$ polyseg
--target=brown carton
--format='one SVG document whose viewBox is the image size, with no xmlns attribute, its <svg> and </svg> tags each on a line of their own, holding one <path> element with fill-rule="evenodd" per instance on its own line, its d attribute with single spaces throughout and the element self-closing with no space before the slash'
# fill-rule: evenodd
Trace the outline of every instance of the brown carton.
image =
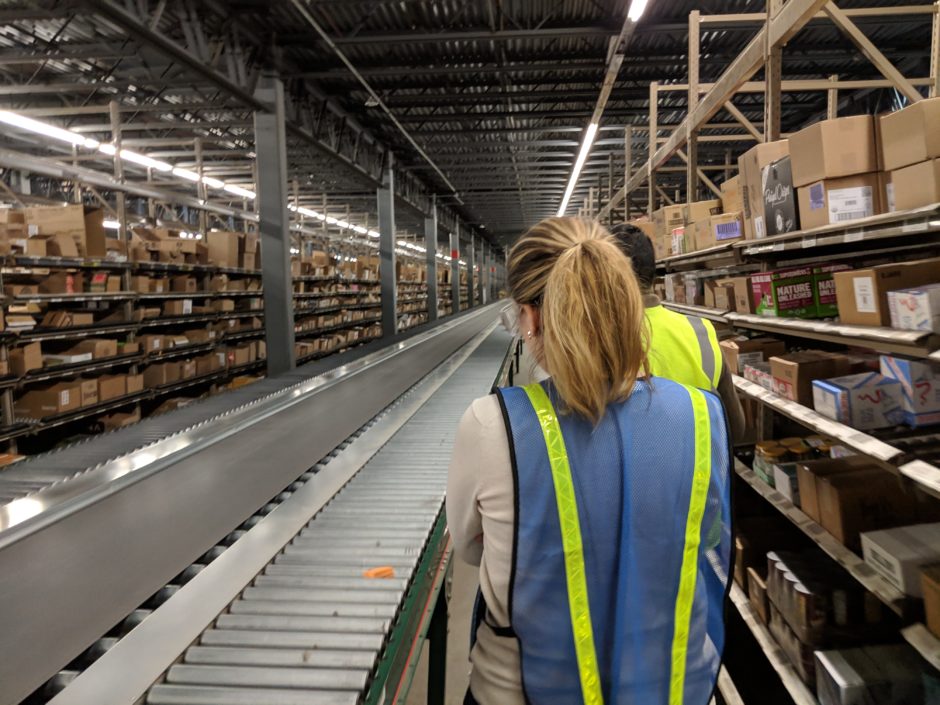
<svg viewBox="0 0 940 705">
<path fill-rule="evenodd" d="M 235 309 L 235 301 L 232 299 L 215 299 L 211 304 L 212 310 L 219 312 L 233 312 Z"/>
<path fill-rule="evenodd" d="M 86 339 L 72 346 L 68 352 L 78 354 L 91 352 L 94 359 L 114 357 L 118 355 L 118 344 L 117 340 L 109 339 Z"/>
<path fill-rule="evenodd" d="M 181 372 L 181 363 L 177 361 L 171 361 L 162 363 L 152 364 L 145 368 L 143 374 L 143 380 L 145 388 L 152 388 L 171 384 L 179 381 Z"/>
<path fill-rule="evenodd" d="M 756 236 L 754 221 L 757 217 L 763 225 L 764 209 L 764 202 L 762 184 L 762 169 L 789 154 L 789 143 L 786 139 L 779 141 L 759 144 L 746 152 L 739 158 L 738 163 L 740 175 L 746 238 L 753 240 Z"/>
<path fill-rule="evenodd" d="M 180 369 L 180 378 L 183 380 L 191 379 L 197 376 L 197 365 L 195 360 L 192 359 L 181 362 Z"/>
<path fill-rule="evenodd" d="M 742 336 L 721 341 L 719 345 L 725 365 L 734 374 L 743 375 L 744 367 L 755 362 L 763 362 L 772 357 L 785 354 L 786 348 L 784 341 L 769 337 L 747 338 Z"/>
<path fill-rule="evenodd" d="M 239 267 L 239 252 L 240 234 L 235 232 L 221 231 L 210 231 L 207 235 L 207 240 L 209 263 L 224 267 Z"/>
<path fill-rule="evenodd" d="M 675 205 L 673 206 L 665 206 L 653 212 L 652 219 L 654 230 L 657 236 L 665 236 L 671 234 L 672 230 L 685 225 L 685 205 Z"/>
<path fill-rule="evenodd" d="M 797 189 L 798 197 L 800 222 L 802 229 L 806 230 L 831 224 L 835 225 L 880 214 L 883 210 L 878 174 L 870 173 L 818 181 Z"/>
<path fill-rule="evenodd" d="M 921 578 L 922 589 L 924 596 L 924 604 L 926 616 L 926 624 L 928 628 L 936 637 L 940 639 L 940 564 L 923 567 Z"/>
<path fill-rule="evenodd" d="M 31 418 L 39 419 L 76 410 L 81 407 L 81 385 L 76 382 L 62 382 L 41 388 L 33 388 L 14 401 L 14 411 L 16 415 Z"/>
<path fill-rule="evenodd" d="M 747 572 L 748 594 L 750 602 L 761 621 L 766 624 L 769 622 L 769 603 L 767 593 L 767 587 L 765 578 L 761 576 L 757 569 L 753 567 L 748 567 Z"/>
<path fill-rule="evenodd" d="M 940 201 L 940 158 L 911 165 L 891 172 L 889 177 L 894 197 L 894 205 L 896 210 L 906 210 L 934 204 Z"/>
<path fill-rule="evenodd" d="M 713 215 L 720 214 L 722 206 L 721 201 L 716 198 L 711 200 L 699 201 L 686 204 L 682 207 L 683 211 L 684 224 L 691 223 L 708 218 Z"/>
<path fill-rule="evenodd" d="M 257 231 L 254 231 L 243 234 L 242 238 L 242 248 L 245 253 L 254 253 L 258 251 L 259 238 Z"/>
<path fill-rule="evenodd" d="M 734 285 L 727 280 L 719 280 L 716 284 L 714 291 L 714 307 L 722 311 L 736 311 Z"/>
<path fill-rule="evenodd" d="M 78 245 L 75 240 L 71 235 L 66 234 L 62 235 L 49 235 L 44 237 L 46 253 L 50 256 L 76 258 L 80 256 Z"/>
<path fill-rule="evenodd" d="M 732 277 L 726 280 L 733 287 L 735 304 L 734 310 L 739 313 L 754 313 L 754 305 L 751 282 L 748 276 Z"/>
<path fill-rule="evenodd" d="M 850 456 L 845 458 L 833 459 L 824 459 L 802 463 L 797 466 L 797 478 L 799 489 L 800 509 L 815 522 L 821 523 L 821 516 L 819 502 L 818 479 L 826 476 L 850 472 L 872 467 L 871 461 L 863 456 Z"/>
<path fill-rule="evenodd" d="M 782 396 L 811 408 L 813 407 L 812 381 L 816 379 L 824 379 L 846 375 L 850 372 L 850 362 L 846 356 L 820 351 L 809 350 L 771 357 L 769 361 L 774 383 L 774 392 Z"/>
<path fill-rule="evenodd" d="M 139 337 L 139 338 L 143 352 L 146 354 L 157 352 L 164 348 L 164 336 L 156 334 L 146 334 Z"/>
<path fill-rule="evenodd" d="M 10 366 L 13 374 L 17 376 L 22 376 L 35 369 L 41 369 L 43 365 L 41 345 L 39 342 L 35 342 L 11 349 L 9 353 Z"/>
<path fill-rule="evenodd" d="M 127 379 L 126 375 L 119 374 L 117 375 L 103 375 L 97 378 L 98 390 L 98 398 L 100 403 L 124 396 L 127 392 Z"/>
<path fill-rule="evenodd" d="M 81 406 L 86 407 L 97 405 L 99 403 L 98 386 L 98 379 L 87 379 L 80 382 Z"/>
<path fill-rule="evenodd" d="M 139 293 L 151 293 L 150 284 L 150 277 L 146 275 L 135 275 L 131 277 L 130 290 Z"/>
<path fill-rule="evenodd" d="M 878 167 L 875 152 L 874 129 L 872 116 L 862 115 L 821 121 L 789 136 L 793 183 L 796 188 L 827 179 L 876 172 Z"/>
<path fill-rule="evenodd" d="M 191 315 L 193 312 L 193 304 L 192 299 L 174 299 L 164 302 L 162 310 L 163 315 L 175 317 Z"/>
<path fill-rule="evenodd" d="M 887 301 L 887 292 L 920 286 L 940 281 L 940 259 L 932 259 L 912 262 L 883 265 L 865 269 L 833 273 L 840 319 L 842 323 L 871 326 L 890 326 L 890 313 Z"/>
<path fill-rule="evenodd" d="M 82 293 L 84 288 L 84 278 L 81 273 L 59 272 L 46 277 L 38 284 L 40 293 L 63 294 L 71 294 Z"/>
<path fill-rule="evenodd" d="M 0 208 L 0 223 L 5 224 L 25 224 L 25 213 L 21 210 L 10 208 Z"/>
<path fill-rule="evenodd" d="M 743 198 L 743 188 L 742 179 L 740 174 L 724 181 L 720 186 L 721 194 L 722 211 L 726 213 L 736 213 L 744 211 Z"/>
<path fill-rule="evenodd" d="M 144 387 L 144 383 L 143 374 L 128 374 L 125 379 L 126 383 L 126 391 L 128 395 L 137 393 L 142 391 Z"/>
<path fill-rule="evenodd" d="M 940 121 L 940 98 L 932 98 L 915 103 L 899 111 L 885 115 L 881 118 L 882 156 L 884 170 L 895 170 L 906 166 L 940 157 L 940 131 L 936 128 Z"/>
<path fill-rule="evenodd" d="M 176 276 L 171 279 L 171 291 L 179 293 L 195 293 L 198 289 L 198 283 L 196 278 L 191 276 Z"/>
<path fill-rule="evenodd" d="M 694 223 L 695 250 L 702 250 L 744 239 L 745 233 L 742 213 L 737 212 L 713 215 L 702 221 Z"/>
<path fill-rule="evenodd" d="M 89 208 L 77 205 L 58 206 L 30 207 L 25 209 L 25 219 L 31 235 L 71 235 L 76 242 L 80 256 L 94 258 L 103 258 L 107 255 L 106 234 L 103 226 L 104 212 L 99 208 Z"/>
<path fill-rule="evenodd" d="M 170 289 L 170 282 L 169 278 L 163 277 L 150 277 L 149 279 L 150 293 L 169 293 Z"/>
</svg>

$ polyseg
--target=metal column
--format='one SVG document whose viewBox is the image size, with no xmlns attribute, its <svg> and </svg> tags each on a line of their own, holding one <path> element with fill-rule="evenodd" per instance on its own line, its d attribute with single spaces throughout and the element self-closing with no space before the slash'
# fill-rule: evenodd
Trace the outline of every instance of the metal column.
<svg viewBox="0 0 940 705">
<path fill-rule="evenodd" d="M 438 225 L 436 204 L 433 204 L 429 218 L 425 218 L 425 237 L 427 280 L 427 297 L 428 317 L 429 323 L 437 320 L 438 304 L 437 265 L 437 237 Z"/>
<path fill-rule="evenodd" d="M 460 272 L 459 268 L 460 248 L 459 224 L 455 224 L 455 230 L 450 235 L 451 278 L 452 314 L 457 314 L 460 310 Z"/>
<path fill-rule="evenodd" d="M 472 309 L 475 305 L 475 275 L 474 268 L 476 253 L 476 235 L 471 232 L 470 238 L 469 255 L 466 260 L 468 273 L 467 287 L 468 297 L 468 307 Z"/>
<path fill-rule="evenodd" d="M 288 215 L 286 136 L 283 84 L 272 76 L 263 76 L 255 96 L 269 106 L 268 110 L 254 112 L 255 146 L 257 169 L 257 204 L 259 215 L 259 229 L 262 254 L 262 278 L 264 290 L 265 336 L 267 351 L 267 368 L 269 376 L 287 372 L 295 366 L 293 298 L 290 262 L 290 221 Z"/>
<path fill-rule="evenodd" d="M 383 336 L 387 338 L 396 335 L 398 330 L 397 317 L 396 246 L 394 203 L 394 176 L 393 171 L 394 157 L 389 153 L 387 168 L 384 173 L 382 185 L 377 189 L 378 213 L 380 240 L 380 271 Z"/>
</svg>

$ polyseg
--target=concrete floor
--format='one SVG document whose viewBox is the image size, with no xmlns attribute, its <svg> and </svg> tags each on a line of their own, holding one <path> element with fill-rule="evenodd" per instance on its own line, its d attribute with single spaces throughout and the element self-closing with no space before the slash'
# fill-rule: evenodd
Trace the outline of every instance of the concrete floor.
<svg viewBox="0 0 940 705">
<path fill-rule="evenodd" d="M 462 705 L 469 681 L 469 634 L 470 620 L 478 584 L 478 568 L 464 563 L 455 557 L 451 597 L 449 605 L 448 636 L 446 705 Z M 407 701 L 407 705 L 427 705 L 427 653 L 429 645 L 425 644 Z"/>
</svg>

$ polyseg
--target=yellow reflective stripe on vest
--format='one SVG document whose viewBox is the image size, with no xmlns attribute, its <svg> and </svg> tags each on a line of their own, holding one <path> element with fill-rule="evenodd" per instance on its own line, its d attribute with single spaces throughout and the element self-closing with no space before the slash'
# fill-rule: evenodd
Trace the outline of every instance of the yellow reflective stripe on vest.
<svg viewBox="0 0 940 705">
<path fill-rule="evenodd" d="M 537 415 L 546 445 L 555 491 L 564 555 L 568 599 L 580 680 L 585 705 L 603 705 L 603 701 L 589 606 L 581 531 L 572 477 L 564 440 L 554 408 L 543 387 L 537 383 L 524 388 Z"/>
<path fill-rule="evenodd" d="M 693 409 L 695 446 L 691 493 L 685 531 L 685 539 L 675 611 L 672 649 L 669 705 L 682 705 L 683 701 L 690 625 L 696 585 L 701 531 L 711 472 L 711 438 L 710 419 L 705 396 L 700 390 L 686 387 L 690 395 Z"/>
<path fill-rule="evenodd" d="M 712 389 L 717 389 L 720 376 L 720 369 L 721 353 L 716 340 L 714 346 L 712 339 L 715 329 L 701 318 L 689 315 L 687 318 L 694 332 L 699 348 L 702 369 L 710 384 Z"/>
</svg>

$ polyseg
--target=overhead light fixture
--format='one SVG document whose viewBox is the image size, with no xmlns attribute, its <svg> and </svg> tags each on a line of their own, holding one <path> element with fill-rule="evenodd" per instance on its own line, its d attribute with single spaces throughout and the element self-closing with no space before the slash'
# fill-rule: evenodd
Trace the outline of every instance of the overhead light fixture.
<svg viewBox="0 0 940 705">
<path fill-rule="evenodd" d="M 226 185 L 223 181 L 207 176 L 203 176 L 201 179 L 202 183 L 212 188 L 219 189 L 223 189 Z"/>
<path fill-rule="evenodd" d="M 374 230 L 369 230 L 367 234 L 371 237 L 375 238 L 379 238 L 380 237 L 380 233 Z"/>
<path fill-rule="evenodd" d="M 256 199 L 256 193 L 252 191 L 233 184 L 224 184 L 222 188 L 227 192 L 240 197 L 251 200 Z"/>
<path fill-rule="evenodd" d="M 638 22 L 644 13 L 648 4 L 648 0 L 632 0 L 631 4 L 628 11 L 628 18 L 634 23 Z"/>
<path fill-rule="evenodd" d="M 199 174 L 193 171 L 186 169 L 177 167 L 172 169 L 172 174 L 181 178 L 194 182 L 199 182 L 201 178 Z"/>
<path fill-rule="evenodd" d="M 98 151 L 108 156 L 116 156 L 117 151 L 114 145 L 110 143 L 101 143 L 98 147 Z"/>
<path fill-rule="evenodd" d="M 585 163 L 596 135 L 598 128 L 598 124 L 592 121 L 588 126 L 581 147 L 581 149 L 575 164 L 561 204 L 556 215 L 560 217 L 564 215 L 582 169 Z"/>
<path fill-rule="evenodd" d="M 102 224 L 104 228 L 116 230 L 120 229 L 120 222 L 116 220 L 111 220 L 105 219 Z"/>
<path fill-rule="evenodd" d="M 86 146 L 86 144 L 95 143 L 95 147 L 89 148 L 96 148 L 98 143 L 94 140 L 86 139 L 83 135 L 52 125 L 38 121 L 16 113 L 0 110 L 0 122 L 37 134 L 56 139 L 78 146 Z"/>
<path fill-rule="evenodd" d="M 174 169 L 171 164 L 151 158 L 130 150 L 122 149 L 120 152 L 121 159 L 149 168 L 164 172 L 170 172 Z"/>
</svg>

